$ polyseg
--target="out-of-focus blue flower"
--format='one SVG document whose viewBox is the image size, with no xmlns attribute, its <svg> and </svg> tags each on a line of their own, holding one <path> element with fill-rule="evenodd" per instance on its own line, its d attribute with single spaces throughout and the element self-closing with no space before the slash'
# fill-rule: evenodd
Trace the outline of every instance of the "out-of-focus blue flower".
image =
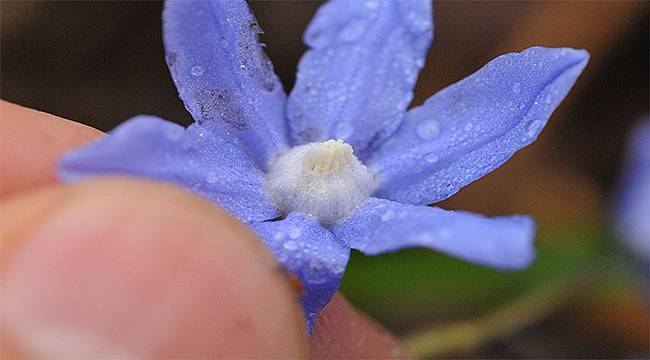
<svg viewBox="0 0 650 360">
<path fill-rule="evenodd" d="M 497 168 L 521 148 L 533 142 L 586 65 L 589 56 L 585 50 L 535 47 L 498 57 L 473 74 L 430 97 L 424 104 L 407 111 L 418 72 L 422 67 L 433 36 L 432 11 L 430 1 L 331 1 L 321 7 L 303 37 L 309 48 L 299 63 L 296 83 L 288 98 L 257 38 L 262 31 L 244 1 L 167 1 L 163 15 L 166 61 L 183 103 L 196 121 L 186 129 L 152 116 L 136 116 L 114 130 L 111 134 L 64 156 L 60 164 L 60 178 L 70 182 L 97 175 L 123 173 L 176 183 L 213 201 L 247 224 L 265 241 L 279 262 L 303 281 L 301 300 L 309 328 L 339 286 L 352 248 L 373 255 L 411 247 L 426 247 L 479 264 L 506 270 L 525 268 L 534 258 L 534 222 L 527 216 L 489 218 L 465 212 L 447 211 L 425 205 L 446 199 L 465 186 Z"/>
<path fill-rule="evenodd" d="M 637 126 L 632 133 L 626 151 L 626 157 L 616 211 L 616 228 L 617 232 L 631 250 L 644 261 L 650 261 L 650 119 L 646 119 Z"/>
</svg>

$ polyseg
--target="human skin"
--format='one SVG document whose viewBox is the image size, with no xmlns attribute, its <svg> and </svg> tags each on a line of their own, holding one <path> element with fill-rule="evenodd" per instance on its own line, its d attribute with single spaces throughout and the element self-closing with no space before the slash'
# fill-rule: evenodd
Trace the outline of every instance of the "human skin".
<svg viewBox="0 0 650 360">
<path fill-rule="evenodd" d="M 250 230 L 223 210 L 195 195 L 170 185 L 126 177 L 106 177 L 72 185 L 58 184 L 55 174 L 56 162 L 62 153 L 102 135 L 98 130 L 62 118 L 2 101 L 0 105 L 0 170 L 2 286 L 1 339 L 2 358 L 67 357 L 209 358 L 217 357 L 336 358 L 385 358 L 406 356 L 391 334 L 356 310 L 338 294 L 322 313 L 311 339 L 307 338 L 297 297 L 299 288 Z"/>
</svg>

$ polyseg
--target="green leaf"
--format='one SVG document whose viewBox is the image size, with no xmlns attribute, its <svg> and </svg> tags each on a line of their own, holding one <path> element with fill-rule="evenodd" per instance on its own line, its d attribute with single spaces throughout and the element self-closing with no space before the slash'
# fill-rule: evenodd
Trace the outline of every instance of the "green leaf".
<svg viewBox="0 0 650 360">
<path fill-rule="evenodd" d="M 608 249 L 605 232 L 598 228 L 577 229 L 570 233 L 541 233 L 538 237 L 538 257 L 534 265 L 525 271 L 515 272 L 501 272 L 471 264 L 422 249 L 412 249 L 393 254 L 371 257 L 354 252 L 342 284 L 342 291 L 351 302 L 371 316 L 396 331 L 407 330 L 436 321 L 444 321 L 457 318 L 465 318 L 482 314 L 506 302 L 516 296 L 542 283 L 559 279 L 568 274 L 595 262 L 600 261 Z"/>
</svg>

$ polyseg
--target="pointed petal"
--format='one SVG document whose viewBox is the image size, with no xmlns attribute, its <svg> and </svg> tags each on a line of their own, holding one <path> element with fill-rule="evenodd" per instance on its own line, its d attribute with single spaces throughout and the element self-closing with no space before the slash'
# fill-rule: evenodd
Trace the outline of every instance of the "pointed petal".
<svg viewBox="0 0 650 360">
<path fill-rule="evenodd" d="M 383 199 L 371 198 L 350 217 L 333 227 L 332 231 L 336 237 L 368 255 L 375 255 L 412 247 L 420 247 L 429 248 L 474 263 L 506 270 L 520 269 L 528 266 L 535 257 L 534 240 L 535 226 L 531 218 L 526 216 L 514 216 L 489 218 L 472 213 L 448 211 L 438 208 L 403 204 Z"/>
<path fill-rule="evenodd" d="M 293 212 L 285 220 L 264 222 L 253 224 L 253 228 L 272 251 L 278 261 L 289 271 L 297 276 L 300 280 L 304 289 L 301 295 L 301 301 L 307 322 L 309 333 L 313 328 L 313 323 L 322 309 L 329 301 L 338 288 L 349 258 L 349 248 L 339 241 L 313 217 L 300 213 Z"/>
<path fill-rule="evenodd" d="M 351 144 L 356 154 L 363 159 L 397 129 L 405 111 L 412 98 L 412 90 L 418 73 L 423 65 L 432 37 L 432 13 L 430 0 L 408 1 L 343 1 L 335 0 L 327 3 L 320 8 L 305 33 L 304 40 L 310 48 L 305 54 L 299 64 L 296 83 L 289 97 L 288 113 L 291 136 L 294 143 L 303 143 L 326 140 L 331 138 L 342 139 Z"/>
<path fill-rule="evenodd" d="M 286 146 L 285 95 L 282 86 L 274 72 L 271 62 L 264 53 L 257 37 L 261 30 L 244 0 L 210 1 L 189 1 L 171 0 L 166 2 L 163 14 L 163 30 L 166 58 L 173 80 L 186 107 L 197 122 L 207 128 L 213 127 L 224 128 L 240 139 L 249 154 L 263 170 L 270 155 Z"/>
<path fill-rule="evenodd" d="M 263 187 L 261 172 L 239 147 L 203 129 L 199 125 L 195 124 L 186 129 L 176 124 L 151 116 L 141 115 L 133 118 L 112 131 L 109 135 L 94 141 L 85 146 L 64 155 L 59 164 L 59 177 L 64 181 L 71 182 L 98 175 L 113 175 L 120 174 L 140 176 L 176 184 L 201 195 L 223 207 L 245 222 L 261 221 L 278 216 L 278 211 L 267 197 Z"/>
<path fill-rule="evenodd" d="M 375 153 L 367 164 L 383 178 L 376 196 L 414 204 L 428 204 L 448 198 L 464 186 L 476 180 L 499 167 L 517 151 L 535 140 L 552 113 L 564 98 L 587 63 L 589 55 L 586 51 L 563 48 L 554 49 L 535 47 L 519 53 L 511 53 L 498 57 L 472 75 L 432 96 L 421 106 L 410 110 L 403 124 L 396 134 Z"/>
</svg>

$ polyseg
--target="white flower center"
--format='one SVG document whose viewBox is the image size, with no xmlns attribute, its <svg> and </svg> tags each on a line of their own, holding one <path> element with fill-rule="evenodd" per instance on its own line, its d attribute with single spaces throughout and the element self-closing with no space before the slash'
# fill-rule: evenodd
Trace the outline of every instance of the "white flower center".
<svg viewBox="0 0 650 360">
<path fill-rule="evenodd" d="M 376 181 L 373 175 L 356 157 L 353 153 L 352 147 L 341 140 L 330 140 L 320 143 L 313 143 L 297 146 L 271 161 L 266 178 L 266 186 L 273 200 L 281 211 L 286 212 L 299 211 L 314 215 L 322 224 L 331 224 L 348 215 L 371 195 L 376 188 Z"/>
</svg>

